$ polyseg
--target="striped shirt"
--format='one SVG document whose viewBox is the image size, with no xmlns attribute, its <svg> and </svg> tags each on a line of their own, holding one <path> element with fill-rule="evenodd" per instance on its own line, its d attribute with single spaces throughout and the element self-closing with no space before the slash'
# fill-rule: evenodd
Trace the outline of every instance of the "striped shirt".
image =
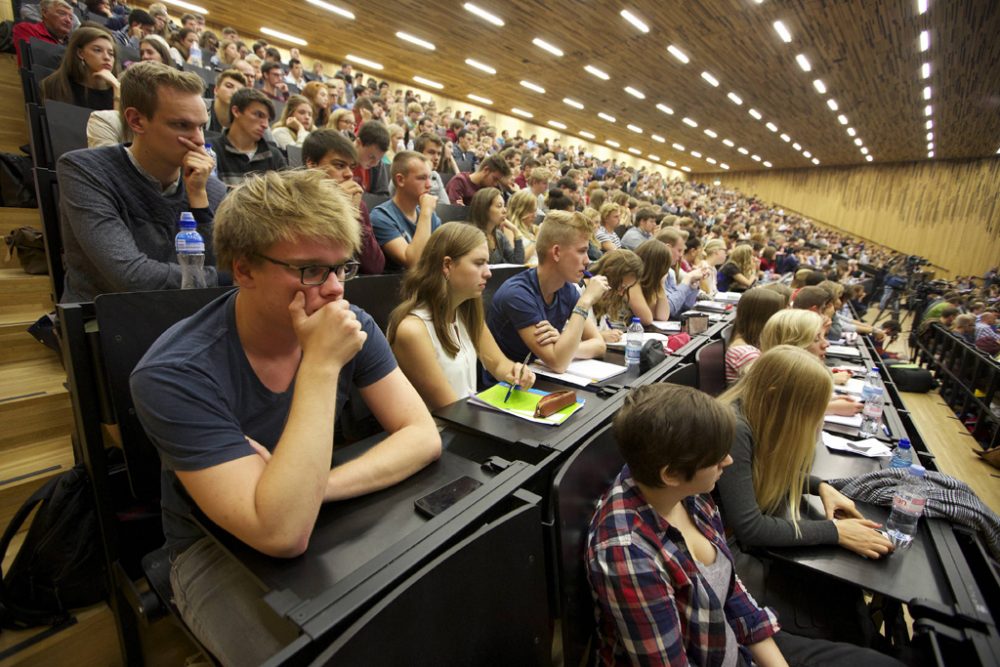
<svg viewBox="0 0 1000 667">
<path fill-rule="evenodd" d="M 725 370 L 727 386 L 735 383 L 740 377 L 745 367 L 746 367 L 760 356 L 761 352 L 757 347 L 747 344 L 729 346 L 725 355 Z"/>
</svg>

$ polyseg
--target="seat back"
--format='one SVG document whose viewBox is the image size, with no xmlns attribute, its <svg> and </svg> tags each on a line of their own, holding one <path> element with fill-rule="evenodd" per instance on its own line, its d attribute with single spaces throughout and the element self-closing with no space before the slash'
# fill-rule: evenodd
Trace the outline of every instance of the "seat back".
<svg viewBox="0 0 1000 667">
<path fill-rule="evenodd" d="M 65 50 L 65 46 L 48 42 L 35 38 L 31 38 L 27 43 L 27 48 L 31 51 L 30 60 L 32 66 L 40 65 L 51 71 L 58 69 L 61 64 Z M 22 44 L 22 50 L 26 47 Z"/>
<path fill-rule="evenodd" d="M 686 363 L 677 366 L 659 380 L 660 382 L 669 383 L 697 388 L 699 383 L 698 368 L 696 364 Z"/>
<path fill-rule="evenodd" d="M 370 211 L 390 198 L 388 196 L 370 193 L 364 193 L 362 196 L 362 200 Z"/>
<path fill-rule="evenodd" d="M 435 211 L 443 223 L 453 221 L 466 221 L 468 214 L 468 207 L 463 205 L 451 204 L 438 204 Z"/>
<path fill-rule="evenodd" d="M 48 130 L 47 135 L 51 144 L 51 157 L 53 165 L 57 162 L 60 156 L 70 151 L 88 147 L 87 126 L 92 109 L 47 99 L 44 103 L 45 113 L 45 120 Z"/>
<path fill-rule="evenodd" d="M 369 314 L 384 333 L 387 329 L 390 313 L 400 302 L 400 285 L 405 273 L 391 273 L 375 276 L 363 276 L 345 283 L 344 297 L 353 305 L 357 306 Z"/>
<path fill-rule="evenodd" d="M 721 338 L 724 342 L 727 348 L 730 343 L 732 335 L 734 328 L 734 324 L 728 324 L 721 332 Z"/>
<path fill-rule="evenodd" d="M 160 465 L 159 456 L 136 416 L 129 385 L 129 376 L 140 359 L 161 334 L 174 324 L 191 315 L 204 306 L 233 288 L 216 288 L 109 294 L 98 296 L 95 304 L 109 395 L 115 418 L 119 428 L 128 471 L 130 486 L 134 496 L 139 499 L 159 498 L 160 486 Z"/>
<path fill-rule="evenodd" d="M 218 74 L 214 70 L 190 64 L 186 64 L 183 70 L 192 72 L 198 75 L 204 81 L 206 96 L 212 96 L 217 75 Z"/>
<path fill-rule="evenodd" d="M 286 148 L 288 166 L 291 168 L 303 167 L 303 158 L 302 147 L 290 144 Z"/>
<path fill-rule="evenodd" d="M 63 260 L 63 250 L 58 206 L 59 198 L 56 172 L 50 169 L 34 168 L 33 173 L 39 212 L 43 225 L 43 233 L 47 262 L 53 288 L 52 303 L 59 303 L 65 286 L 65 268 Z"/>
<path fill-rule="evenodd" d="M 466 160 L 456 160 L 456 165 L 458 166 L 459 172 L 469 173 L 473 171 L 473 165 L 472 161 Z"/>
<path fill-rule="evenodd" d="M 717 396 L 723 392 L 726 386 L 725 371 L 725 342 L 718 338 L 703 346 L 697 351 L 695 359 L 698 371 L 698 388 L 712 396 Z"/>
<path fill-rule="evenodd" d="M 625 464 L 613 436 L 612 426 L 608 425 L 581 446 L 563 465 L 554 478 L 552 492 L 552 503 L 556 545 L 555 554 L 564 664 L 570 667 L 588 663 L 590 643 L 595 633 L 594 606 L 586 573 L 585 553 L 589 526 L 598 502 Z"/>
<path fill-rule="evenodd" d="M 26 106 L 26 112 L 29 140 L 29 147 L 31 154 L 33 167 L 37 168 L 54 169 L 55 165 L 52 156 L 51 141 L 48 134 L 49 130 L 46 120 L 44 106 L 29 102 Z"/>
</svg>

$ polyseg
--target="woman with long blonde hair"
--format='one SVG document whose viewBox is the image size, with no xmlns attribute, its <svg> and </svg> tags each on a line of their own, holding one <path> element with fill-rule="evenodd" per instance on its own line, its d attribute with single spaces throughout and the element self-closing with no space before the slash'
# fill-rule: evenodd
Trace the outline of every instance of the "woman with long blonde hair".
<svg viewBox="0 0 1000 667">
<path fill-rule="evenodd" d="M 640 318 L 642 325 L 648 325 L 655 321 L 667 321 L 670 316 L 670 306 L 664 287 L 666 276 L 672 265 L 672 253 L 669 247 L 656 239 L 649 239 L 640 244 L 634 252 L 642 261 L 642 270 L 637 283 L 628 291 L 628 301 L 633 315 Z"/>
<path fill-rule="evenodd" d="M 607 253 L 596 262 L 589 267 L 592 275 L 600 275 L 607 278 L 609 288 L 593 306 L 593 311 L 598 328 L 606 342 L 616 342 L 620 340 L 633 315 L 629 305 L 628 293 L 637 285 L 643 268 L 641 259 L 632 251 L 625 249 L 616 249 Z"/>
<path fill-rule="evenodd" d="M 717 283 L 717 272 L 720 266 L 725 263 L 727 256 L 727 248 L 724 240 L 716 238 L 706 242 L 702 249 L 702 261 L 698 264 L 698 268 L 703 268 L 703 278 L 700 286 L 702 291 L 713 296 L 718 292 Z"/>
<path fill-rule="evenodd" d="M 484 321 L 482 294 L 490 275 L 486 237 L 477 227 L 461 222 L 450 222 L 439 227 L 428 240 L 417 264 L 408 271 L 401 289 L 402 302 L 392 311 L 387 332 L 387 339 L 401 368 L 431 410 L 438 408 L 476 392 L 476 359 L 494 378 L 513 383 L 529 389 L 536 379 L 530 370 L 504 356 Z"/>
<path fill-rule="evenodd" d="M 812 311 L 800 309 L 785 309 L 774 315 L 768 320 L 760 334 L 760 350 L 765 351 L 779 345 L 791 345 L 805 349 L 821 361 L 825 361 L 826 351 L 830 344 L 826 338 L 824 328 L 825 322 L 822 316 Z M 860 411 L 860 404 L 850 399 L 835 397 L 831 402 L 831 414 L 853 415 Z M 833 372 L 833 383 L 840 385 L 845 384 L 851 376 L 851 372 Z"/>
<path fill-rule="evenodd" d="M 728 260 L 719 270 L 717 276 L 717 284 L 719 291 L 728 292 L 728 291 L 741 292 L 746 290 L 753 286 L 757 279 L 757 273 L 758 261 L 754 254 L 753 249 L 750 245 L 742 244 L 733 249 Z"/>
<path fill-rule="evenodd" d="M 507 218 L 525 238 L 524 244 L 525 261 L 530 264 L 536 262 L 535 242 L 537 234 L 535 222 L 537 214 L 537 197 L 527 188 L 515 192 L 507 202 Z"/>
</svg>

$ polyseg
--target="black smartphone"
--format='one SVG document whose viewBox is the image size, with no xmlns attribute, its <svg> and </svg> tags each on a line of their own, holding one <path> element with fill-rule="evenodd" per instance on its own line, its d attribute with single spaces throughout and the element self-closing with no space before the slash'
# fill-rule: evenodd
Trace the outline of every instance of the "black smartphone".
<svg viewBox="0 0 1000 667">
<path fill-rule="evenodd" d="M 428 494 L 416 500 L 414 504 L 417 511 L 428 517 L 433 517 L 439 514 L 482 485 L 482 482 L 467 476 L 463 476 Z"/>
</svg>

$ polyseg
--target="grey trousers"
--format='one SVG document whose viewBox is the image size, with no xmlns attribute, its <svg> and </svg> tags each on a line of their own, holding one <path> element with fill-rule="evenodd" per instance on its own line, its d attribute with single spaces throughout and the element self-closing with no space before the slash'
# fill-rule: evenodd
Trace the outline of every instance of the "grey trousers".
<svg viewBox="0 0 1000 667">
<path fill-rule="evenodd" d="M 176 605 L 184 622 L 207 650 L 224 665 L 243 666 L 260 664 L 294 639 L 298 633 L 294 625 L 277 615 L 263 600 L 264 591 L 237 562 L 210 538 L 204 537 L 176 557 L 171 566 L 171 585 Z"/>
</svg>

